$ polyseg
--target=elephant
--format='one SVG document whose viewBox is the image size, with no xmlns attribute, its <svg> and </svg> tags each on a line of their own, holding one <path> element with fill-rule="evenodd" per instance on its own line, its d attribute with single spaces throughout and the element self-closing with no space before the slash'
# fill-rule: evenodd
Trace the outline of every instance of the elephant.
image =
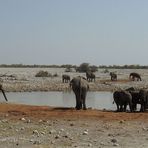
<svg viewBox="0 0 148 148">
<path fill-rule="evenodd" d="M 144 89 L 136 90 L 138 91 L 135 90 L 125 89 L 129 91 L 128 92 L 132 95 L 132 99 L 133 111 L 136 111 L 137 109 L 137 104 L 140 104 L 141 105 L 140 112 L 144 112 L 148 107 L 148 90 Z"/>
<path fill-rule="evenodd" d="M 82 109 L 82 105 L 84 110 L 88 109 L 86 107 L 86 99 L 87 91 L 89 90 L 89 86 L 87 81 L 84 77 L 78 76 L 76 77 L 74 77 L 70 82 L 70 86 L 72 89 L 75 95 L 76 99 L 76 107 L 74 107 L 78 110 Z"/>
<path fill-rule="evenodd" d="M 148 90 L 144 89 L 140 89 L 139 94 L 139 104 L 141 104 L 140 112 L 141 111 L 142 112 L 146 111 L 146 110 L 148 107 Z"/>
<path fill-rule="evenodd" d="M 8 101 L 8 100 L 3 89 L 2 85 L 0 83 L 0 90 L 1 90 L 6 101 Z"/>
<path fill-rule="evenodd" d="M 138 80 L 142 81 L 141 76 L 137 73 L 133 73 L 135 72 L 131 73 L 130 72 L 129 79 L 134 81 L 136 77 L 137 81 L 140 81 Z"/>
<path fill-rule="evenodd" d="M 63 74 L 62 77 L 62 82 L 64 83 L 68 83 L 70 80 L 70 76 L 65 74 Z"/>
<path fill-rule="evenodd" d="M 136 111 L 137 109 L 137 104 L 141 104 L 140 98 L 139 95 L 139 91 L 137 91 L 133 90 L 135 91 L 129 91 L 130 95 L 131 93 L 132 99 L 132 103 L 133 111 Z"/>
<path fill-rule="evenodd" d="M 95 83 L 95 74 L 93 72 L 89 71 L 86 72 L 87 81 L 92 82 L 94 80 Z"/>
<path fill-rule="evenodd" d="M 139 91 L 134 88 L 135 87 L 131 87 L 124 90 L 128 91 L 131 95 L 132 97 L 132 103 L 133 111 L 136 111 L 137 109 L 137 104 L 140 104 L 139 97 Z"/>
<path fill-rule="evenodd" d="M 118 90 L 120 91 L 115 91 L 113 94 L 114 102 L 116 103 L 117 107 L 117 112 L 121 111 L 120 112 L 126 111 L 127 104 L 128 106 L 129 104 L 130 111 L 133 112 L 132 105 L 132 97 L 130 93 L 126 91 L 122 90 Z M 124 110 L 123 108 L 124 105 Z"/>
<path fill-rule="evenodd" d="M 110 72 L 111 79 L 112 81 L 116 80 L 117 82 L 117 74 L 113 73 L 115 72 Z"/>
</svg>

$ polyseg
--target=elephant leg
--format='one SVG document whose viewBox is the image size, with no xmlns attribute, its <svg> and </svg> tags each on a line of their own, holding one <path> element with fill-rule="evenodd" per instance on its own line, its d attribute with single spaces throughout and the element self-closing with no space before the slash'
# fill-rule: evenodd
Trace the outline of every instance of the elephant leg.
<svg viewBox="0 0 148 148">
<path fill-rule="evenodd" d="M 124 110 L 122 111 L 126 112 L 126 110 L 127 104 L 125 102 L 124 106 Z"/>
<path fill-rule="evenodd" d="M 120 112 L 123 112 L 123 105 L 120 105 L 120 110 L 119 108 Z"/>
<path fill-rule="evenodd" d="M 76 92 L 75 94 L 76 100 L 76 107 L 74 108 L 79 109 L 79 96 Z"/>
<path fill-rule="evenodd" d="M 129 104 L 130 111 L 133 112 L 133 108 L 132 103 L 131 101 Z"/>
<path fill-rule="evenodd" d="M 140 112 L 144 112 L 144 103 L 141 103 L 141 105 Z"/>
<path fill-rule="evenodd" d="M 81 93 L 82 93 L 81 96 L 82 103 L 83 107 L 83 111 L 84 110 L 88 109 L 86 107 L 86 96 L 87 90 L 85 89 L 83 89 Z"/>
<path fill-rule="evenodd" d="M 85 99 L 83 99 L 83 110 L 87 110 L 86 106 Z"/>
<path fill-rule="evenodd" d="M 77 93 L 76 96 L 76 109 L 78 110 L 82 109 L 82 102 L 80 94 L 81 93 Z"/>
<path fill-rule="evenodd" d="M 133 112 L 133 109 L 131 103 L 129 106 L 131 112 Z"/>
<path fill-rule="evenodd" d="M 6 101 L 8 101 L 8 100 L 3 89 L 1 89 L 1 90 Z"/>
<path fill-rule="evenodd" d="M 83 101 L 81 97 L 80 103 L 79 107 L 80 105 L 80 109 L 82 109 Z"/>
<path fill-rule="evenodd" d="M 120 105 L 116 104 L 117 108 L 117 112 L 119 112 L 120 111 L 119 106 Z"/>
<path fill-rule="evenodd" d="M 146 103 L 144 103 L 144 111 L 146 111 Z"/>
<path fill-rule="evenodd" d="M 134 108 L 135 106 L 135 110 L 137 110 L 137 104 L 135 104 Z"/>
<path fill-rule="evenodd" d="M 135 102 L 132 106 L 133 111 L 136 111 L 137 109 L 137 104 Z"/>
<path fill-rule="evenodd" d="M 83 110 L 84 110 L 88 109 L 86 107 L 85 99 L 86 101 L 85 96 L 82 97 Z"/>
<path fill-rule="evenodd" d="M 79 109 L 82 109 L 82 106 L 83 102 L 81 97 L 80 95 L 78 105 Z"/>
</svg>

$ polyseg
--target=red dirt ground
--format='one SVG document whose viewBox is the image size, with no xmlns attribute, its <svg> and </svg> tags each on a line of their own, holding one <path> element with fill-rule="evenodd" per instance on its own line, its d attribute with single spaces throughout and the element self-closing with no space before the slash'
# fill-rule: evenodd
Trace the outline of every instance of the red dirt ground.
<svg viewBox="0 0 148 148">
<path fill-rule="evenodd" d="M 72 119 L 92 119 L 110 121 L 129 121 L 134 120 L 138 121 L 142 120 L 144 121 L 148 121 L 148 114 L 147 112 L 143 113 L 138 112 L 134 113 L 124 113 L 126 112 L 121 113 L 113 111 L 109 111 L 93 110 L 90 109 L 86 110 L 76 110 L 73 108 L 53 108 L 46 106 L 31 106 L 27 105 L 9 104 L 2 104 L 4 103 L 0 104 L 0 116 L 3 117 L 7 116 L 7 118 L 9 118 L 13 120 L 17 120 L 23 118 L 27 118 L 35 120 L 39 120 L 40 119 L 45 120 L 50 118 L 54 118 L 59 119 L 57 118 Z"/>
</svg>

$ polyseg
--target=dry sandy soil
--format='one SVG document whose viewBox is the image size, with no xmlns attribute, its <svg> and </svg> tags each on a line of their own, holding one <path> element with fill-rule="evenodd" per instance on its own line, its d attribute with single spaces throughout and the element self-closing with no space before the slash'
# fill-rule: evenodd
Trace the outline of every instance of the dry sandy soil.
<svg viewBox="0 0 148 148">
<path fill-rule="evenodd" d="M 110 148 L 114 147 L 125 148 L 148 148 L 148 112 L 142 113 L 138 112 L 134 113 L 118 113 L 113 111 L 93 110 L 89 109 L 85 111 L 82 110 L 78 111 L 73 108 L 51 108 L 47 106 L 29 106 L 16 104 L 12 104 L 8 103 L 0 103 L 0 147 L 5 148 L 65 148 L 83 148 L 87 147 L 100 148 Z M 7 74 L 8 77 L 3 77 L 3 86 L 6 91 L 42 91 L 59 90 L 63 90 L 68 88 L 68 84 L 63 84 L 61 81 L 61 76 L 64 72 L 64 70 L 59 69 L 55 71 L 50 69 L 49 72 L 57 73 L 59 76 L 56 78 L 35 78 L 34 75 L 40 69 L 0 69 L 1 74 Z M 142 75 L 142 82 L 133 82 L 128 80 L 128 74 L 133 70 L 115 70 L 118 75 L 118 82 L 111 82 L 109 76 L 101 70 L 96 74 L 97 78 L 96 82 L 90 82 L 91 90 L 113 90 L 116 88 L 127 88 L 133 86 L 139 88 L 148 86 L 148 79 L 147 70 L 135 70 Z M 71 77 L 78 75 L 85 75 L 72 72 L 74 73 L 69 73 Z M 14 74 L 16 79 L 9 76 Z"/>
<path fill-rule="evenodd" d="M 108 148 L 116 147 L 127 148 L 148 148 L 148 113 L 121 113 L 104 111 L 94 110 L 90 110 L 82 111 L 84 110 L 77 111 L 72 108 L 50 108 L 46 106 L 30 106 L 10 104 L 6 104 L 2 103 L 4 104 L 0 104 L 0 141 L 1 145 L 0 147 L 5 148 L 9 147 L 10 148 L 16 147 L 23 148 L 67 148 L 76 147 L 81 148 L 85 147 Z"/>
</svg>

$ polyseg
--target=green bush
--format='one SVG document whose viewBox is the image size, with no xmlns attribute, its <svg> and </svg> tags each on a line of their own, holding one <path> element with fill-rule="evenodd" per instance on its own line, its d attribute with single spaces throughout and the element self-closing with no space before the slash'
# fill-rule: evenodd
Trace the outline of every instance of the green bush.
<svg viewBox="0 0 148 148">
<path fill-rule="evenodd" d="M 36 77 L 50 77 L 50 74 L 46 71 L 42 71 L 42 70 L 38 72 L 35 76 Z"/>
</svg>

